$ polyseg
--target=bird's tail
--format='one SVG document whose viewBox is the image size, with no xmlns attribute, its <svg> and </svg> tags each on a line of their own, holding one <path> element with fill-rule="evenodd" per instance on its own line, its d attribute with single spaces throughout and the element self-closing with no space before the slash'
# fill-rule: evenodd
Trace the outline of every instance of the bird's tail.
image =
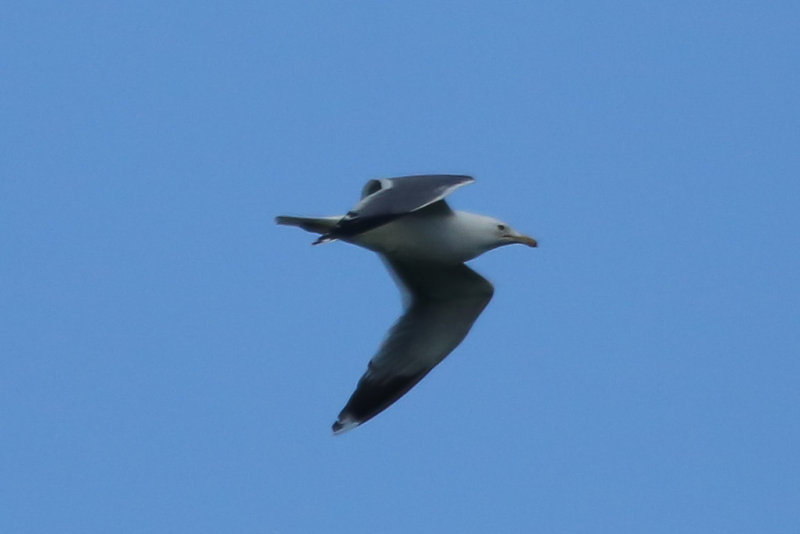
<svg viewBox="0 0 800 534">
<path fill-rule="evenodd" d="M 312 233 L 323 234 L 312 244 L 318 244 L 335 240 L 327 235 L 335 226 L 342 216 L 335 216 L 314 218 L 308 217 L 278 216 L 275 220 L 277 224 L 281 225 L 296 226 Z"/>
</svg>

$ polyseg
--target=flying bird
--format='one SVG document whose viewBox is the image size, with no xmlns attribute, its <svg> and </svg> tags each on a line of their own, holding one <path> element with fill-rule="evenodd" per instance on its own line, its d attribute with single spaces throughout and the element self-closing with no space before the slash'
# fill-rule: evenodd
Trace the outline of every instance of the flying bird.
<svg viewBox="0 0 800 534">
<path fill-rule="evenodd" d="M 418 175 L 370 180 L 364 185 L 360 202 L 346 214 L 319 218 L 280 216 L 275 219 L 278 224 L 296 226 L 320 236 L 313 244 L 340 240 L 372 250 L 381 257 L 403 295 L 404 313 L 391 328 L 332 427 L 335 435 L 356 427 L 377 415 L 404 395 L 460 344 L 492 297 L 494 289 L 491 283 L 463 263 L 495 248 L 516 243 L 537 247 L 536 240 L 515 230 L 505 222 L 487 216 L 451 210 L 444 198 L 460 187 L 475 182 L 473 177 L 461 175 Z"/>
</svg>

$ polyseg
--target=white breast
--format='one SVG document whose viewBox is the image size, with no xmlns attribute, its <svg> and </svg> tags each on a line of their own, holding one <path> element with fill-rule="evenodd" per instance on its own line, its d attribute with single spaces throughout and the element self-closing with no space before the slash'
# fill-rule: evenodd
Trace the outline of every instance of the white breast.
<svg viewBox="0 0 800 534">
<path fill-rule="evenodd" d="M 368 249 L 393 257 L 444 263 L 463 263 L 481 254 L 490 248 L 489 243 L 483 231 L 483 216 L 460 212 L 452 212 L 446 215 L 427 215 L 411 214 L 347 240 Z"/>
</svg>

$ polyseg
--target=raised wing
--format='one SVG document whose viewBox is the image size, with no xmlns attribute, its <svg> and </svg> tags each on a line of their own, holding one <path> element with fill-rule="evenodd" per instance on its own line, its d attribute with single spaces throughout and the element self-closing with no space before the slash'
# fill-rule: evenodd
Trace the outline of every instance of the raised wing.
<svg viewBox="0 0 800 534">
<path fill-rule="evenodd" d="M 361 201 L 340 220 L 334 228 L 320 238 L 319 242 L 356 235 L 387 223 L 397 218 L 430 205 L 444 198 L 458 188 L 475 181 L 473 177 L 462 175 L 417 175 L 396 178 L 371 180 L 363 187 Z"/>
<path fill-rule="evenodd" d="M 340 433 L 355 427 L 375 416 L 399 399 L 460 344 L 493 295 L 493 285 L 464 264 L 450 265 L 406 263 L 383 257 L 405 297 L 406 310 L 389 332 L 387 337 L 369 364 L 356 389 L 333 425 L 333 433 Z"/>
</svg>

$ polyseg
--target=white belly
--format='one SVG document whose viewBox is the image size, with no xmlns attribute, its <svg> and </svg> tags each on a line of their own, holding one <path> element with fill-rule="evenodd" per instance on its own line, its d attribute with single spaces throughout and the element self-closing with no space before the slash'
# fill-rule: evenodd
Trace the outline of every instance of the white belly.
<svg viewBox="0 0 800 534">
<path fill-rule="evenodd" d="M 465 226 L 465 222 L 457 212 L 447 215 L 425 215 L 411 214 L 347 240 L 362 247 L 393 257 L 445 263 L 462 263 L 476 257 L 487 250 L 477 239 L 471 238 L 471 234 Z"/>
</svg>

